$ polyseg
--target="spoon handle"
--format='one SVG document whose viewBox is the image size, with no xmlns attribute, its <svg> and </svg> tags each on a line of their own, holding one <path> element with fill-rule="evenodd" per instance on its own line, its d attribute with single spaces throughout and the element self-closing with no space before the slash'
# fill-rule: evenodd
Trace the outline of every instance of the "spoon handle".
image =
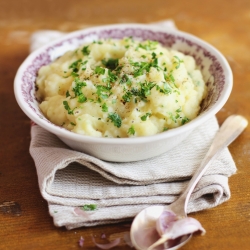
<svg viewBox="0 0 250 250">
<path fill-rule="evenodd" d="M 209 166 L 211 162 L 219 153 L 239 136 L 246 127 L 248 125 L 248 121 L 243 117 L 239 115 L 232 115 L 226 119 L 215 136 L 211 145 L 201 164 L 193 176 L 188 185 L 186 189 L 178 199 L 173 203 L 170 206 L 174 208 L 175 212 L 178 212 L 185 216 L 187 210 L 187 206 L 190 196 L 196 185 L 202 176 Z M 183 210 L 184 207 L 184 212 Z"/>
</svg>

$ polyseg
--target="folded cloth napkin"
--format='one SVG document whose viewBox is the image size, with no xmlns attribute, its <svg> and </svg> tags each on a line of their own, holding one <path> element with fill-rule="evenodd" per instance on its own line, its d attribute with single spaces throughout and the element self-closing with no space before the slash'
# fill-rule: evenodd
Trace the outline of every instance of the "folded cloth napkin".
<svg viewBox="0 0 250 250">
<path fill-rule="evenodd" d="M 194 131 L 188 138 L 175 148 L 157 157 L 142 161 L 122 163 L 106 162 L 86 154 L 72 150 L 54 135 L 35 124 L 31 128 L 31 137 L 30 152 L 35 162 L 37 171 L 40 190 L 43 196 L 48 202 L 50 215 L 53 217 L 55 226 L 64 226 L 69 229 L 85 226 L 90 226 L 113 223 L 130 220 L 145 207 L 157 204 L 171 204 L 185 188 L 191 177 L 201 162 L 207 151 L 218 128 L 217 119 L 214 117 Z M 217 159 L 213 161 L 209 168 L 199 182 L 191 196 L 188 206 L 188 213 L 214 207 L 224 202 L 230 198 L 230 192 L 227 178 L 236 172 L 236 167 L 228 149 L 224 149 Z M 50 31 L 40 31 L 33 35 L 31 50 L 47 41 L 44 37 L 54 38 L 64 34 L 58 32 Z M 78 212 L 80 207 L 87 204 L 95 204 L 98 208 L 86 215 Z M 170 29 L 175 27 L 172 21 L 158 23 Z"/>
</svg>

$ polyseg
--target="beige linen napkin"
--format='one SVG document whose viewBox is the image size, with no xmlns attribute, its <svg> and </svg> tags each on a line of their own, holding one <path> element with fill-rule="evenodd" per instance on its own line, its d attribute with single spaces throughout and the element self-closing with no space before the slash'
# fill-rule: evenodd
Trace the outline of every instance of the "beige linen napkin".
<svg viewBox="0 0 250 250">
<path fill-rule="evenodd" d="M 69 229 L 85 226 L 98 225 L 130 220 L 140 211 L 147 206 L 155 204 L 170 204 L 177 198 L 186 186 L 190 178 L 201 162 L 209 147 L 218 127 L 217 121 L 214 117 L 194 131 L 187 139 L 174 149 L 159 156 L 147 160 L 127 163 L 116 163 L 106 162 L 85 154 L 73 150 L 68 147 L 54 135 L 37 125 L 32 125 L 30 151 L 36 166 L 40 190 L 43 196 L 48 202 L 50 215 L 53 217 L 55 226 L 65 226 Z M 227 178 L 236 172 L 236 167 L 228 149 L 225 149 L 211 165 L 194 190 L 188 205 L 188 213 L 217 206 L 230 198 L 230 192 Z M 38 48 L 37 44 L 41 44 L 40 36 L 46 42 L 45 36 L 54 38 L 63 34 L 52 31 L 42 31 L 34 34 L 31 49 Z M 89 216 L 81 216 L 74 211 L 75 207 L 80 207 L 87 204 L 97 204 L 97 210 L 89 212 Z M 175 28 L 173 22 L 160 22 L 167 28 Z"/>
</svg>

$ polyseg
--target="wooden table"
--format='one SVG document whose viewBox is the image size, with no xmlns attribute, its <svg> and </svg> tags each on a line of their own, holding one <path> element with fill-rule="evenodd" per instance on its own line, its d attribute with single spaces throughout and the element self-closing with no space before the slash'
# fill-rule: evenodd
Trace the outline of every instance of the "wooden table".
<svg viewBox="0 0 250 250">
<path fill-rule="evenodd" d="M 217 116 L 220 123 L 228 116 L 232 114 L 241 114 L 250 120 L 250 0 L 212 0 L 208 1 L 192 0 L 153 0 L 129 0 L 123 1 L 109 0 L 105 1 L 93 0 L 89 1 L 45 0 L 41 1 L 23 0 L 0 0 L 0 131 L 1 135 L 0 158 L 0 249 L 79 249 L 78 241 L 81 235 L 85 238 L 85 249 L 95 249 L 90 235 L 100 236 L 103 232 L 110 237 L 130 229 L 124 224 L 109 225 L 89 228 L 84 228 L 68 231 L 64 228 L 58 228 L 53 225 L 52 219 L 49 215 L 46 201 L 40 195 L 34 163 L 29 153 L 30 133 L 30 121 L 19 108 L 15 100 L 13 92 L 13 79 L 18 68 L 29 52 L 29 38 L 32 32 L 41 29 L 57 29 L 63 31 L 71 31 L 93 25 L 129 22 L 149 23 L 169 18 L 173 19 L 179 29 L 193 34 L 207 41 L 219 49 L 228 59 L 234 74 L 234 85 L 232 93 L 227 103 Z M 238 168 L 237 174 L 229 179 L 232 196 L 229 201 L 213 209 L 195 213 L 191 215 L 198 219 L 207 231 L 205 237 L 195 236 L 183 249 L 211 249 L 250 249 L 250 125 L 245 131 L 229 148 Z M 127 245 L 122 245 L 113 249 L 130 249 Z"/>
</svg>

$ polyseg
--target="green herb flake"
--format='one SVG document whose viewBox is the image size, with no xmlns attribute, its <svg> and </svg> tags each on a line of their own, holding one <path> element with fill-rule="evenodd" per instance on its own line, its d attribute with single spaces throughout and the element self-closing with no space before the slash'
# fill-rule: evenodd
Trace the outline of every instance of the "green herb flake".
<svg viewBox="0 0 250 250">
<path fill-rule="evenodd" d="M 78 102 L 82 103 L 84 98 L 84 96 L 82 92 L 82 88 L 86 86 L 87 86 L 86 82 L 82 81 L 78 78 L 75 78 L 75 87 L 73 89 L 74 94 L 75 92 L 75 97 L 77 97 L 77 96 L 81 98 L 78 98 Z"/>
<path fill-rule="evenodd" d="M 134 77 L 137 77 L 149 72 L 151 67 L 153 67 L 157 69 L 158 70 L 160 70 L 160 67 L 158 65 L 158 59 L 156 58 L 151 62 L 136 62 L 130 61 L 130 63 L 134 68 L 134 74 L 133 72 Z"/>
<path fill-rule="evenodd" d="M 108 112 L 108 107 L 106 103 L 105 103 L 101 106 L 102 108 L 103 113 L 104 112 Z"/>
<path fill-rule="evenodd" d="M 78 101 L 79 103 L 83 103 L 87 101 L 87 99 L 85 95 L 83 94 L 82 94 L 78 96 Z"/>
<path fill-rule="evenodd" d="M 133 124 L 128 130 L 128 132 L 127 133 L 131 135 L 134 135 L 135 134 L 135 130 Z"/>
<path fill-rule="evenodd" d="M 102 82 L 106 83 L 108 88 L 111 88 L 111 83 L 113 83 L 117 80 L 117 76 L 113 73 L 112 73 L 110 69 L 108 69 L 108 77 L 102 79 Z"/>
<path fill-rule="evenodd" d="M 164 78 L 167 82 L 171 83 L 177 88 L 176 84 L 175 83 L 175 79 L 173 75 L 172 76 L 172 72 L 173 71 L 169 72 L 169 74 L 164 73 Z"/>
<path fill-rule="evenodd" d="M 172 93 L 172 89 L 170 85 L 166 82 L 163 83 L 163 88 L 161 88 L 157 85 L 156 89 L 160 92 L 164 94 L 171 94 Z"/>
<path fill-rule="evenodd" d="M 83 61 L 85 62 L 81 62 L 81 65 L 86 65 L 88 61 L 88 60 Z"/>
<path fill-rule="evenodd" d="M 81 50 L 84 56 L 85 55 L 89 55 L 90 53 L 89 46 L 84 46 L 82 50 Z"/>
<path fill-rule="evenodd" d="M 72 63 L 69 67 L 69 69 L 73 68 L 72 69 L 78 68 L 78 64 L 83 61 L 81 60 L 83 59 L 80 59 Z"/>
<path fill-rule="evenodd" d="M 155 87 L 153 86 L 156 86 L 156 84 L 152 82 L 148 82 L 147 81 L 140 83 L 140 88 L 131 88 L 130 92 L 135 96 L 139 97 L 142 101 L 146 102 L 147 100 L 147 95 L 148 97 L 151 93 L 151 89 Z"/>
<path fill-rule="evenodd" d="M 71 96 L 70 95 L 70 94 L 68 90 L 66 92 L 66 98 Z"/>
<path fill-rule="evenodd" d="M 149 118 L 151 115 L 151 113 L 147 113 L 141 117 L 141 119 L 142 121 L 146 121 L 148 116 Z"/>
<path fill-rule="evenodd" d="M 148 51 L 151 50 L 155 50 L 157 45 L 158 45 L 158 42 L 156 41 L 147 40 L 146 42 L 138 44 L 140 45 L 137 47 Z"/>
<path fill-rule="evenodd" d="M 98 98 L 107 99 L 109 97 L 110 93 L 110 88 L 102 85 L 97 85 L 96 88 L 97 89 L 96 94 L 100 97 Z"/>
<path fill-rule="evenodd" d="M 95 73 L 99 75 L 104 75 L 105 73 L 105 68 L 103 68 L 99 66 L 98 65 L 95 69 Z"/>
<path fill-rule="evenodd" d="M 171 120 L 176 123 L 176 120 L 174 116 L 171 112 L 168 112 L 169 115 Z"/>
<path fill-rule="evenodd" d="M 111 58 L 107 60 L 103 59 L 102 62 L 105 67 L 111 70 L 112 70 L 116 69 L 119 64 L 119 63 L 118 59 L 115 59 Z"/>
<path fill-rule="evenodd" d="M 82 210 L 87 211 L 92 211 L 97 210 L 97 205 L 95 204 L 87 204 L 82 207 L 81 208 Z"/>
<path fill-rule="evenodd" d="M 93 44 L 99 44 L 100 45 L 104 43 L 101 41 L 93 41 Z"/>
<path fill-rule="evenodd" d="M 129 75 L 124 74 L 121 78 L 120 83 L 123 84 L 128 84 L 126 85 L 131 86 L 132 83 L 129 77 L 127 76 Z"/>
<path fill-rule="evenodd" d="M 179 59 L 181 58 L 177 57 L 179 56 L 174 56 L 174 61 L 175 67 L 177 70 L 180 66 L 180 62 L 181 63 L 184 61 Z"/>
<path fill-rule="evenodd" d="M 73 70 L 71 73 L 71 76 L 76 77 L 78 77 L 80 75 L 75 72 Z"/>
<path fill-rule="evenodd" d="M 69 123 L 73 126 L 76 126 L 76 124 L 72 122 Z"/>
<path fill-rule="evenodd" d="M 190 121 L 190 119 L 186 117 L 184 117 L 181 122 L 182 126 L 183 125 L 188 122 Z"/>
<path fill-rule="evenodd" d="M 176 112 L 178 113 L 182 111 L 182 108 L 181 107 L 177 109 Z"/>
<path fill-rule="evenodd" d="M 122 120 L 120 116 L 116 113 L 115 112 L 113 113 L 109 113 L 108 117 L 111 121 L 112 123 L 113 121 L 114 126 L 118 127 L 119 128 L 120 128 L 122 124 Z"/>
<path fill-rule="evenodd" d="M 73 111 L 70 107 L 67 101 L 63 101 L 64 108 L 68 111 L 68 114 L 73 115 Z"/>
<path fill-rule="evenodd" d="M 127 91 L 122 97 L 123 100 L 126 104 L 126 102 L 130 102 L 131 98 L 133 95 L 130 91 Z"/>
</svg>

